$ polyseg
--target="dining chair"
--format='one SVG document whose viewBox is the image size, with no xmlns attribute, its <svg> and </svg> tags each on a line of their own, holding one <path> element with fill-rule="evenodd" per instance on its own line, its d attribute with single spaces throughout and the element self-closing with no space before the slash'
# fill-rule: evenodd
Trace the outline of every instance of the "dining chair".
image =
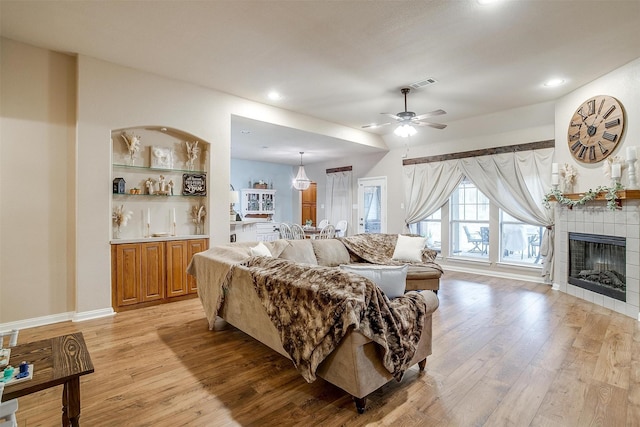
<svg viewBox="0 0 640 427">
<path fill-rule="evenodd" d="M 323 228 L 317 236 L 318 239 L 331 239 L 335 237 L 335 226 L 328 224 Z"/>
<path fill-rule="evenodd" d="M 321 229 L 328 225 L 329 223 L 330 222 L 326 219 L 324 219 L 319 222 L 317 227 Z"/>
<path fill-rule="evenodd" d="M 290 228 L 292 233 L 292 239 L 297 240 L 303 240 L 305 239 L 305 235 L 304 230 L 301 225 L 297 224 L 291 224 Z"/>
<path fill-rule="evenodd" d="M 293 234 L 290 226 L 286 223 L 281 223 L 279 227 L 280 237 L 281 239 L 285 239 L 292 240 L 293 238 Z"/>
<path fill-rule="evenodd" d="M 339 237 L 345 237 L 348 226 L 348 222 L 345 220 L 339 220 L 336 224 L 335 228 L 336 230 L 336 236 Z"/>
</svg>

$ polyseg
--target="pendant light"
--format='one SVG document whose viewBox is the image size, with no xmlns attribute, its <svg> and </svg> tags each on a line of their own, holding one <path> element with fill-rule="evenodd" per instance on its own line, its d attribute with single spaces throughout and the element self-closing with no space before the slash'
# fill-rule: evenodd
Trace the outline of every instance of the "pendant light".
<svg viewBox="0 0 640 427">
<path fill-rule="evenodd" d="M 304 167 L 302 163 L 302 156 L 305 152 L 300 152 L 300 157 L 301 157 L 299 169 L 295 179 L 293 181 L 293 186 L 298 190 L 305 190 L 309 188 L 311 182 L 307 176 L 305 172 Z"/>
</svg>

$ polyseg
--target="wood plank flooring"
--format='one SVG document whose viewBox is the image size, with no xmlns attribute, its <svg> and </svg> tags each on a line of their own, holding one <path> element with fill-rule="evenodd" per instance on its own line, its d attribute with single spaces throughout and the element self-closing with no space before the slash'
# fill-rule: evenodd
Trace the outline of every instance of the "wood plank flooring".
<svg viewBox="0 0 640 427">
<path fill-rule="evenodd" d="M 320 379 L 309 385 L 295 372 L 291 362 L 228 324 L 217 332 L 209 331 L 198 299 L 190 300 L 121 313 L 112 318 L 75 323 L 68 322 L 20 331 L 20 343 L 82 330 L 95 366 L 95 373 L 82 378 L 82 426 L 400 426 L 640 426 L 640 327 L 638 321 L 554 290 L 545 285 L 450 272 L 443 277 L 439 294 L 440 307 L 434 315 L 433 351 L 424 374 L 412 367 L 401 382 L 391 382 L 369 396 L 366 414 L 358 415 L 348 394 Z M 62 386 L 19 399 L 18 426 L 60 426 Z"/>
</svg>

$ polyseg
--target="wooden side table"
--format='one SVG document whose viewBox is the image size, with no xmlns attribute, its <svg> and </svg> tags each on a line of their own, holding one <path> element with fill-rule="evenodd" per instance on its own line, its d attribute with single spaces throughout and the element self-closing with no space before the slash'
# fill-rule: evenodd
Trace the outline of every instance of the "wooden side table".
<svg viewBox="0 0 640 427">
<path fill-rule="evenodd" d="M 33 379 L 6 386 L 2 398 L 3 402 L 63 384 L 62 407 L 62 426 L 79 426 L 80 408 L 80 377 L 94 372 L 94 368 L 87 348 L 82 333 L 78 332 L 49 339 L 18 345 L 12 348 L 11 353 L 10 364 L 15 367 L 24 361 L 34 365 Z"/>
</svg>

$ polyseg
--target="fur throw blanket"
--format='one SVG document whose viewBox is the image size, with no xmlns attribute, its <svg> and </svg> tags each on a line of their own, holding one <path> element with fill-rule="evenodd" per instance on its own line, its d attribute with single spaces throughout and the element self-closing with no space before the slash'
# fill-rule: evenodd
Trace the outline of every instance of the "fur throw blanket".
<svg viewBox="0 0 640 427">
<path fill-rule="evenodd" d="M 384 367 L 397 379 L 401 379 L 413 356 L 423 329 L 427 308 L 424 298 L 418 292 L 411 292 L 390 302 L 373 282 L 361 276 L 334 268 L 299 264 L 288 260 L 263 257 L 252 257 L 243 263 L 250 271 L 256 291 L 271 320 L 279 332 L 282 343 L 301 375 L 309 382 L 315 380 L 316 368 L 337 346 L 350 327 L 379 344 L 382 350 Z"/>
<path fill-rule="evenodd" d="M 424 265 L 438 270 L 443 273 L 441 266 L 435 262 L 436 252 L 430 249 L 424 249 L 422 252 L 422 263 L 403 261 L 397 261 L 392 259 L 398 236 L 397 234 L 359 234 L 346 237 L 338 238 L 344 245 L 350 253 L 354 262 L 366 262 L 374 264 L 393 265 L 402 265 L 407 264 Z"/>
</svg>

